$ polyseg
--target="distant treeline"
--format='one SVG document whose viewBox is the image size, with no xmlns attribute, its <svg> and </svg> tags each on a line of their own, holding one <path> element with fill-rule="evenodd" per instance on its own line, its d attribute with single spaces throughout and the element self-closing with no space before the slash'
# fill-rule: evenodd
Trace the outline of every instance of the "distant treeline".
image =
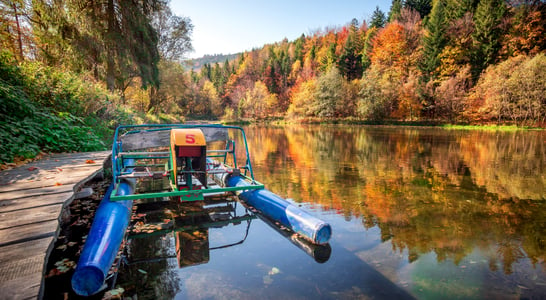
<svg viewBox="0 0 546 300">
<path fill-rule="evenodd" d="M 334 119 L 369 120 L 431 120 L 443 122 L 481 123 L 486 122 L 544 125 L 546 120 L 546 4 L 542 1 L 464 0 L 419 0 L 409 1 L 394 0 L 387 15 L 377 8 L 368 22 L 353 19 L 349 24 L 340 28 L 330 28 L 290 41 L 286 40 L 241 54 L 237 59 L 223 63 L 205 64 L 198 74 L 190 72 L 189 88 L 194 94 L 183 102 L 191 115 L 211 115 L 233 119 L 263 119 L 273 117 L 287 117 L 292 119 L 321 121 Z"/>
<path fill-rule="evenodd" d="M 226 61 L 232 61 L 236 59 L 240 54 L 216 54 L 214 55 L 204 55 L 203 57 L 191 59 L 186 61 L 186 62 L 190 69 L 192 69 L 197 72 L 200 72 L 201 68 L 205 66 L 209 68 L 217 63 L 222 63 Z"/>
</svg>

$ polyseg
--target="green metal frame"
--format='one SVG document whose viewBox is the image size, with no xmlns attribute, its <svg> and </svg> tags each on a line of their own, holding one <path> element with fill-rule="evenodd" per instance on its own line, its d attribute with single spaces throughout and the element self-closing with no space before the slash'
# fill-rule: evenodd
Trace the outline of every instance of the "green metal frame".
<svg viewBox="0 0 546 300">
<path fill-rule="evenodd" d="M 151 125 L 124 125 L 120 126 L 116 129 L 112 151 L 112 157 L 113 179 L 116 184 L 110 197 L 111 201 L 118 201 L 155 198 L 168 197 L 184 197 L 180 201 L 199 201 L 204 199 L 204 194 L 250 190 L 263 189 L 264 185 L 255 180 L 251 164 L 246 136 L 242 128 L 235 126 L 213 125 L 164 124 L 155 124 Z M 144 131 L 151 132 L 169 130 L 175 128 L 210 128 L 231 129 L 240 130 L 242 135 L 246 153 L 247 162 L 241 169 L 246 170 L 240 176 L 252 183 L 252 185 L 241 187 L 208 188 L 196 190 L 191 189 L 191 183 L 188 184 L 189 190 L 180 190 L 177 188 L 176 177 L 172 175 L 173 155 L 169 149 L 169 155 L 148 155 L 125 153 L 121 158 L 122 148 L 122 144 L 119 138 L 120 130 L 130 130 L 125 133 L 128 134 Z M 166 172 L 171 173 L 169 176 L 170 181 L 171 191 L 135 194 L 131 195 L 117 196 L 118 187 L 117 186 L 120 181 L 120 177 L 125 173 L 127 168 L 138 166 L 154 166 L 156 167 L 164 165 Z M 220 155 L 207 155 L 207 158 L 224 158 L 224 165 L 227 161 L 228 154 L 232 154 L 234 164 L 233 168 L 238 168 L 235 150 L 235 142 L 228 138 L 226 141 L 226 148 L 224 153 Z M 167 160 L 165 164 L 124 165 L 124 159 L 132 159 L 136 160 L 151 159 L 163 159 Z M 163 151 L 157 153 L 161 154 L 166 153 Z M 217 148 L 217 153 L 221 150 Z"/>
</svg>

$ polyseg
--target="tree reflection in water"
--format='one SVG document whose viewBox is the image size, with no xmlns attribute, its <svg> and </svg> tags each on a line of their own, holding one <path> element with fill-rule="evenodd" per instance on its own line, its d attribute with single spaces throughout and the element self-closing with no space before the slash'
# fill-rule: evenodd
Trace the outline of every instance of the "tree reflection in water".
<svg viewBox="0 0 546 300">
<path fill-rule="evenodd" d="M 324 126 L 256 127 L 246 129 L 256 172 L 260 178 L 275 178 L 268 187 L 299 202 L 317 203 L 347 217 L 361 217 L 365 228 L 380 227 L 382 241 L 390 240 L 395 251 L 409 250 L 408 260 L 413 262 L 423 254 L 434 252 L 439 262 L 449 259 L 459 264 L 461 260 L 477 249 L 487 255 L 492 272 L 500 268 L 507 274 L 511 274 L 513 263 L 528 256 L 532 263 L 543 262 L 546 257 L 546 212 L 544 205 L 546 186 L 546 131 L 497 132 L 487 131 L 452 131 L 430 128 L 411 128 Z"/>
</svg>

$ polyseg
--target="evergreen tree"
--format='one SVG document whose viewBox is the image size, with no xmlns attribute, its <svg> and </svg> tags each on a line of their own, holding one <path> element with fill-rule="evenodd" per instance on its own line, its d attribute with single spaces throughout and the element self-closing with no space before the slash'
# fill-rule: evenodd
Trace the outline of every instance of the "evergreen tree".
<svg viewBox="0 0 546 300">
<path fill-rule="evenodd" d="M 386 17 L 384 13 L 382 12 L 378 6 L 376 6 L 376 8 L 373 13 L 370 22 L 370 28 L 374 28 L 373 27 L 377 28 L 381 28 L 385 26 L 386 21 Z"/>
<path fill-rule="evenodd" d="M 119 89 L 122 93 L 127 86 L 127 81 L 136 76 L 140 77 L 143 86 L 151 86 L 157 88 L 159 84 L 159 75 L 157 65 L 159 61 L 158 42 L 158 34 L 151 24 L 152 14 L 162 8 L 160 0 L 134 1 L 116 1 L 112 0 L 98 1 L 58 1 L 34 0 L 32 18 L 33 30 L 40 46 L 41 56 L 51 65 L 64 65 L 76 71 L 87 69 L 92 70 L 98 79 L 105 79 L 109 90 Z"/>
<path fill-rule="evenodd" d="M 224 81 L 224 77 L 222 73 L 222 70 L 218 62 L 215 62 L 214 66 L 211 71 L 211 80 L 217 91 L 219 88 L 219 87 L 223 85 Z"/>
<path fill-rule="evenodd" d="M 361 78 L 363 70 L 362 61 L 362 44 L 358 26 L 358 21 L 355 19 L 353 19 L 350 25 L 349 29 L 349 33 L 345 43 L 343 51 L 339 59 L 338 63 L 338 67 L 341 74 L 348 80 L 352 80 Z"/>
<path fill-rule="evenodd" d="M 432 8 L 432 0 L 406 0 L 405 3 L 405 8 L 410 8 L 416 10 L 420 15 L 423 20 L 430 12 Z"/>
<path fill-rule="evenodd" d="M 426 25 L 426 33 L 423 39 L 423 60 L 420 67 L 426 77 L 436 77 L 437 69 L 440 64 L 439 56 L 446 44 L 447 40 L 446 36 L 447 24 L 445 16 L 445 0 L 436 0 L 433 7 Z"/>
<path fill-rule="evenodd" d="M 500 25 L 506 11 L 504 0 L 481 0 L 478 5 L 474 16 L 475 30 L 472 35 L 473 41 L 474 54 L 472 58 L 473 62 L 473 74 L 475 78 L 489 65 L 495 62 L 501 45 L 500 40 L 502 35 L 502 31 Z"/>
<path fill-rule="evenodd" d="M 401 13 L 402 5 L 402 0 L 392 0 L 392 2 L 390 10 L 388 16 L 388 22 L 393 22 L 391 21 L 397 20 Z"/>
<path fill-rule="evenodd" d="M 447 0 L 445 7 L 445 13 L 446 19 L 451 20 L 456 20 L 461 18 L 468 12 L 473 13 L 479 1 L 477 0 Z"/>
<path fill-rule="evenodd" d="M 200 73 L 201 73 L 201 78 L 206 79 L 207 79 L 210 81 L 212 81 L 212 68 L 210 64 L 206 63 L 202 66 Z"/>
<path fill-rule="evenodd" d="M 305 39 L 305 35 L 303 34 L 302 33 L 301 37 L 296 40 L 294 44 L 295 48 L 294 53 L 294 61 L 299 60 L 302 62 L 303 62 L 304 52 L 303 54 L 304 49 Z"/>
<path fill-rule="evenodd" d="M 371 64 L 370 58 L 369 57 L 370 53 L 373 48 L 372 41 L 375 36 L 377 32 L 377 28 L 375 27 L 371 27 L 366 33 L 366 35 L 364 39 L 362 52 L 362 66 L 363 70 L 366 70 Z"/>
</svg>

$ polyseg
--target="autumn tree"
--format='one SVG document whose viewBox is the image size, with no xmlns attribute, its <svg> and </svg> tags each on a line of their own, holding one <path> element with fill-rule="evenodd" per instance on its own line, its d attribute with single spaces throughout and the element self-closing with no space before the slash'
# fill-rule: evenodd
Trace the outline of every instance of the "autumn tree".
<svg viewBox="0 0 546 300">
<path fill-rule="evenodd" d="M 546 3 L 542 1 L 529 1 L 532 3 L 526 2 L 516 5 L 509 6 L 510 24 L 510 29 L 503 35 L 501 54 L 505 56 L 515 56 L 523 54 L 530 55 L 535 55 L 542 51 L 546 50 Z"/>
<path fill-rule="evenodd" d="M 313 104 L 312 110 L 315 115 L 322 118 L 332 118 L 339 115 L 339 108 L 344 105 L 343 83 L 343 79 L 336 67 L 332 67 L 329 71 L 325 73 L 318 78 L 316 92 L 314 98 L 315 100 Z"/>
<path fill-rule="evenodd" d="M 288 116 L 293 117 L 308 117 L 313 116 L 312 106 L 315 99 L 317 84 L 316 79 L 312 79 L 302 82 L 295 86 L 292 92 L 291 99 L 291 103 L 289 107 L 287 112 Z"/>
<path fill-rule="evenodd" d="M 448 42 L 442 51 L 439 55 L 440 65 L 438 71 L 440 77 L 445 77 L 454 76 L 458 71 L 466 66 L 471 64 L 473 55 L 472 48 L 473 50 L 473 40 L 472 35 L 474 31 L 474 25 L 471 12 L 460 18 L 452 21 L 448 28 L 447 33 Z"/>
<path fill-rule="evenodd" d="M 329 71 L 331 68 L 336 66 L 338 59 L 336 51 L 338 39 L 337 41 L 337 34 L 333 33 L 329 33 L 329 39 L 331 39 L 331 42 L 324 43 L 320 51 L 317 56 L 317 60 L 320 62 L 319 67 L 320 71 L 324 73 Z"/>
<path fill-rule="evenodd" d="M 382 86 L 385 86 L 382 82 L 382 77 L 377 67 L 366 71 L 361 81 L 361 88 L 359 94 L 357 105 L 357 111 L 360 117 L 369 120 L 380 120 L 389 116 L 393 109 L 393 98 L 389 97 L 387 93 L 383 93 Z"/>
<path fill-rule="evenodd" d="M 245 97 L 239 102 L 239 109 L 243 117 L 247 117 L 255 119 L 262 119 L 266 118 L 270 116 L 276 111 L 275 107 L 278 101 L 276 95 L 269 92 L 267 86 L 263 82 L 259 81 L 255 83 L 253 88 L 246 91 Z"/>
<path fill-rule="evenodd" d="M 416 98 L 406 94 L 403 99 L 411 99 L 411 101 L 404 101 L 400 102 L 404 86 L 409 87 L 408 81 L 414 77 L 420 74 L 417 68 L 417 63 L 420 58 L 420 51 L 416 51 L 419 46 L 418 40 L 420 39 L 420 19 L 408 18 L 408 20 L 414 20 L 401 23 L 396 21 L 390 23 L 376 35 L 373 41 L 373 49 L 370 54 L 371 66 L 367 76 L 361 80 L 366 81 L 372 81 L 377 84 L 379 89 L 369 88 L 366 83 L 363 83 L 362 94 L 368 95 L 380 93 L 381 95 L 380 105 L 373 105 L 373 113 L 365 112 L 362 115 L 370 115 L 374 116 L 396 114 L 392 117 L 403 118 L 410 117 L 408 114 L 416 115 L 414 104 Z M 419 89 L 416 82 L 412 81 L 411 86 L 415 94 Z M 382 107 L 386 110 L 380 115 L 377 111 L 376 107 Z M 402 107 L 409 104 L 412 107 Z M 366 100 L 362 103 L 366 104 Z"/>
<path fill-rule="evenodd" d="M 158 50 L 161 57 L 163 59 L 171 61 L 181 61 L 188 52 L 193 50 L 191 42 L 191 36 L 193 28 L 190 18 L 174 15 L 167 3 L 160 3 L 162 9 L 156 10 L 152 16 L 151 24 L 157 32 L 158 36 Z"/>
<path fill-rule="evenodd" d="M 158 65 L 160 77 L 159 79 L 161 83 L 156 95 L 156 102 L 155 107 L 166 113 L 181 113 L 179 108 L 183 98 L 187 92 L 190 79 L 185 75 L 186 71 L 178 62 L 167 60 L 161 60 Z M 150 109 L 149 103 L 144 110 Z M 139 86 L 135 84 L 134 88 L 139 88 Z"/>
<path fill-rule="evenodd" d="M 207 99 L 207 103 L 211 104 L 210 105 L 209 109 L 208 114 L 214 117 L 219 117 L 223 114 L 224 108 L 220 97 L 216 89 L 213 84 L 209 81 L 205 81 L 202 89 L 204 97 Z"/>
<path fill-rule="evenodd" d="M 472 79 L 470 69 L 470 65 L 467 66 L 458 71 L 452 76 L 446 78 L 439 82 L 434 91 L 435 103 L 435 112 L 438 117 L 448 120 L 451 122 L 457 121 L 461 121 L 465 110 L 467 109 L 467 105 L 466 100 L 471 87 L 472 87 Z"/>
<path fill-rule="evenodd" d="M 497 65 L 492 65 L 488 67 L 480 79 L 472 96 L 473 104 L 474 109 L 478 109 L 477 116 L 484 116 L 497 121 L 509 120 L 517 124 L 525 124 L 546 121 L 546 75 L 546 56 L 542 53 L 534 57 L 522 56 L 513 57 Z"/>
<path fill-rule="evenodd" d="M 8 50 L 20 61 L 34 54 L 34 46 L 32 32 L 28 22 L 29 8 L 23 0 L 0 0 L 0 44 L 1 48 Z"/>
</svg>

